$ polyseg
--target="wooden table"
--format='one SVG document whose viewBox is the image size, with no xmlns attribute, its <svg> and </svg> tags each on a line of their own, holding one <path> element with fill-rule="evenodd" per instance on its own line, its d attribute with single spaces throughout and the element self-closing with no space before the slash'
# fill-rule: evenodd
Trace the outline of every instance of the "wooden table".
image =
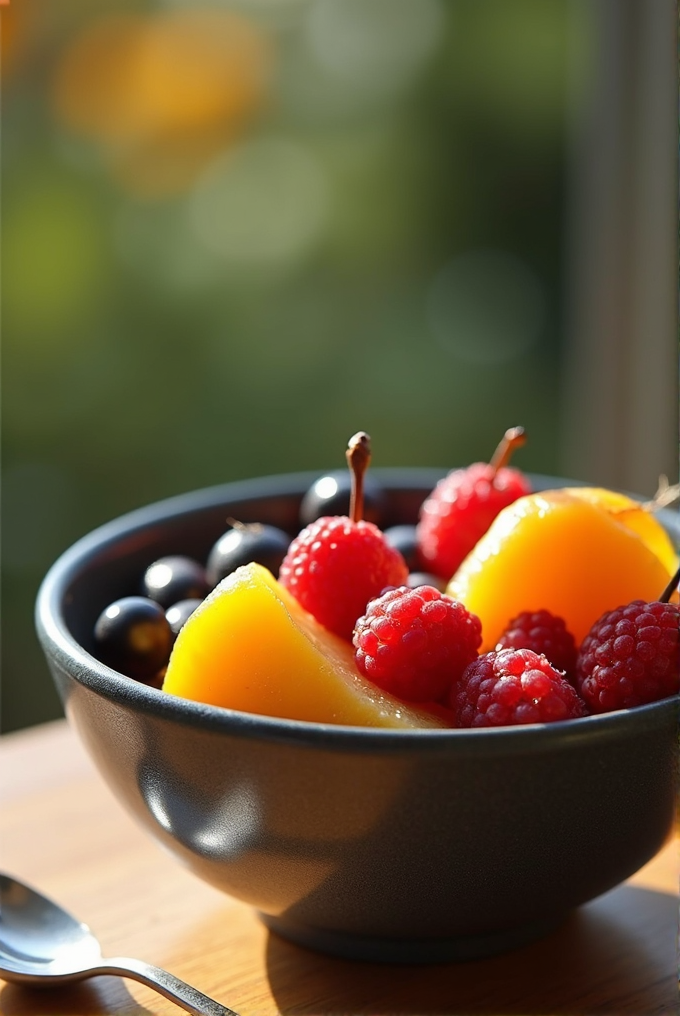
<svg viewBox="0 0 680 1016">
<path fill-rule="evenodd" d="M 655 1016 L 678 1013 L 676 954 L 678 864 L 675 841 L 628 882 L 579 910 L 551 937 L 511 954 L 482 961 L 426 967 L 396 967 L 348 962 L 303 950 L 267 932 L 250 908 L 201 883 L 168 856 L 132 822 L 105 786 L 64 721 L 58 722 L 0 738 L 0 868 L 36 886 L 91 926 L 106 955 L 131 955 L 165 967 L 243 1015 L 310 1014 L 321 1016 L 396 1014 L 470 1016 L 533 1016 L 611 1014 L 615 1016 Z M 178 1008 L 149 989 L 128 980 L 103 976 L 71 987 L 36 990 L 0 982 L 0 1012 L 5 1016 L 149 1016 L 177 1016 Z"/>
</svg>

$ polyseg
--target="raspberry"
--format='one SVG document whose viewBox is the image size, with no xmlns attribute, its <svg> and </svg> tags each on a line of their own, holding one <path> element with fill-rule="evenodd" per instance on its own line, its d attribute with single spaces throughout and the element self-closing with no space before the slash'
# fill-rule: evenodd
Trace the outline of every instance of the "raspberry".
<svg viewBox="0 0 680 1016">
<path fill-rule="evenodd" d="M 453 684 L 459 679 L 467 665 L 476 658 L 481 641 L 481 622 L 460 603 L 429 585 L 412 588 L 403 586 L 389 590 L 370 602 L 364 615 L 357 622 L 354 633 L 355 659 L 359 670 L 378 686 L 399 698 L 415 702 L 443 702 Z"/>
<path fill-rule="evenodd" d="M 539 655 L 544 655 L 555 669 L 564 673 L 568 680 L 573 681 L 577 655 L 577 651 L 573 635 L 567 629 L 564 620 L 546 610 L 532 612 L 523 612 L 511 620 L 496 645 L 495 649 L 529 649 Z"/>
<path fill-rule="evenodd" d="M 464 469 L 454 470 L 438 483 L 421 507 L 417 533 L 419 554 L 425 569 L 448 581 L 467 555 L 486 532 L 500 511 L 520 497 L 532 492 L 529 482 L 522 472 L 504 466 L 514 447 L 524 443 L 524 432 L 522 428 L 511 428 L 505 435 L 490 463 L 475 463 Z"/>
<path fill-rule="evenodd" d="M 595 623 L 582 643 L 577 662 L 576 687 L 593 712 L 605 712 L 622 708 L 628 708 L 655 701 L 677 693 L 680 689 L 680 666 L 679 643 L 680 609 L 676 603 L 636 601 L 604 613 Z"/>
<path fill-rule="evenodd" d="M 362 520 L 355 522 L 345 516 L 321 517 L 303 530 L 292 542 L 279 570 L 279 580 L 308 612 L 326 627 L 348 641 L 352 641 L 352 634 L 357 618 L 363 614 L 369 601 L 389 586 L 404 584 L 408 576 L 408 569 L 401 554 L 387 543 L 381 531 L 372 523 Z"/>
<path fill-rule="evenodd" d="M 580 717 L 586 713 L 584 704 L 572 685 L 552 667 L 546 658 L 528 649 L 502 649 L 484 654 L 468 666 L 458 684 L 454 688 L 450 700 L 457 726 L 462 727 L 482 727 L 552 722 Z"/>
</svg>

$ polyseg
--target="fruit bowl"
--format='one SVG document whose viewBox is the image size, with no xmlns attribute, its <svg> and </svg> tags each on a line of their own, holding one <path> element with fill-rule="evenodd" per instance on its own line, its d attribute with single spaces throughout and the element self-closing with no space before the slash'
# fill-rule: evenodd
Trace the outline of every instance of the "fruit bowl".
<svg viewBox="0 0 680 1016">
<path fill-rule="evenodd" d="M 352 958 L 400 962 L 436 962 L 473 958 L 517 947 L 547 932 L 575 908 L 628 878 L 660 849 L 672 827 L 676 787 L 677 697 L 627 710 L 550 724 L 477 730 L 395 730 L 338 726 L 266 717 L 186 701 L 118 674 L 95 659 L 92 632 L 105 605 L 135 589 L 147 564 L 166 554 L 186 554 L 204 561 L 229 517 L 272 524 L 293 534 L 298 530 L 300 503 L 317 474 L 294 474 L 223 485 L 170 499 L 125 515 L 81 539 L 54 564 L 41 586 L 36 612 L 38 634 L 68 717 L 108 784 L 126 809 L 179 861 L 208 883 L 256 907 L 269 928 L 304 946 Z M 412 522 L 441 470 L 374 470 L 386 494 L 384 526 Z M 666 511 L 659 516 L 676 540 L 680 532 L 677 513 Z M 535 490 L 563 486 L 567 481 L 533 475 Z"/>
</svg>

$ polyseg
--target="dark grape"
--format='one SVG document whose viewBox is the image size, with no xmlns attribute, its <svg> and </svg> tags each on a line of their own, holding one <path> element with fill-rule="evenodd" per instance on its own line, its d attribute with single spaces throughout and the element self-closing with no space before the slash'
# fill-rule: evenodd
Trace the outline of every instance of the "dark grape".
<svg viewBox="0 0 680 1016">
<path fill-rule="evenodd" d="M 214 586 L 238 567 L 253 562 L 263 565 L 276 577 L 290 542 L 290 535 L 275 527 L 259 523 L 249 524 L 238 523 L 220 537 L 209 554 L 206 571 L 210 585 Z"/>
<path fill-rule="evenodd" d="M 172 631 L 176 637 L 186 621 L 200 604 L 203 601 L 199 598 L 188 598 L 175 603 L 166 610 L 165 615 Z"/>
<path fill-rule="evenodd" d="M 205 570 L 197 561 L 185 556 L 174 555 L 163 557 L 157 560 L 147 568 L 142 581 L 142 594 L 154 600 L 166 609 L 181 600 L 192 598 L 202 599 L 209 590 Z"/>
<path fill-rule="evenodd" d="M 167 664 L 174 639 L 174 635 L 166 618 L 163 608 L 157 602 L 145 597 L 131 596 L 122 598 L 109 605 L 98 618 L 94 631 L 97 652 L 102 662 L 125 675 L 143 681 L 151 681 L 160 670 Z"/>
<path fill-rule="evenodd" d="M 437 576 L 426 572 L 414 571 L 409 574 L 407 581 L 407 585 L 413 589 L 419 586 L 428 585 L 433 587 L 441 592 L 445 592 L 446 586 L 446 581 Z"/>
<path fill-rule="evenodd" d="M 384 535 L 389 545 L 398 550 L 402 555 L 407 565 L 410 570 L 415 570 L 420 567 L 420 563 L 417 546 L 416 531 L 415 525 L 409 525 L 403 524 L 390 527 L 384 530 Z"/>
<path fill-rule="evenodd" d="M 322 516 L 349 515 L 351 479 L 347 470 L 330 473 L 317 479 L 305 494 L 300 506 L 300 523 L 303 528 Z M 379 483 L 368 474 L 364 481 L 364 519 L 380 526 L 385 504 L 385 494 Z"/>
</svg>

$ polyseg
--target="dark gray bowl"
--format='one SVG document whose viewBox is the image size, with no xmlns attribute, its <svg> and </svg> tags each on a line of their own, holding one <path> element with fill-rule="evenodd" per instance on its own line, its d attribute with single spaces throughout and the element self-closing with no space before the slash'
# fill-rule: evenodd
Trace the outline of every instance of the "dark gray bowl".
<svg viewBox="0 0 680 1016">
<path fill-rule="evenodd" d="M 258 908 L 268 926 L 294 941 L 329 952 L 362 959 L 423 962 L 475 957 L 515 947 L 549 930 L 571 910 L 628 878 L 658 851 L 671 830 L 676 787 L 677 699 L 640 708 L 554 724 L 478 731 L 395 731 L 331 726 L 256 716 L 184 701 L 132 681 L 100 664 L 92 654 L 92 629 L 99 612 L 111 601 L 134 590 L 146 565 L 164 553 L 185 553 L 204 559 L 230 517 L 274 524 L 296 533 L 299 502 L 314 476 L 302 474 L 256 480 L 203 490 L 144 508 L 98 529 L 64 553 L 45 578 L 37 603 L 37 631 L 69 718 L 113 792 L 148 831 L 199 877 Z M 420 503 L 442 472 L 430 470 L 374 471 L 389 492 L 386 525 L 414 520 Z M 559 486 L 558 479 L 535 477 L 536 487 Z M 666 512 L 665 521 L 678 534 L 677 514 Z"/>
</svg>

